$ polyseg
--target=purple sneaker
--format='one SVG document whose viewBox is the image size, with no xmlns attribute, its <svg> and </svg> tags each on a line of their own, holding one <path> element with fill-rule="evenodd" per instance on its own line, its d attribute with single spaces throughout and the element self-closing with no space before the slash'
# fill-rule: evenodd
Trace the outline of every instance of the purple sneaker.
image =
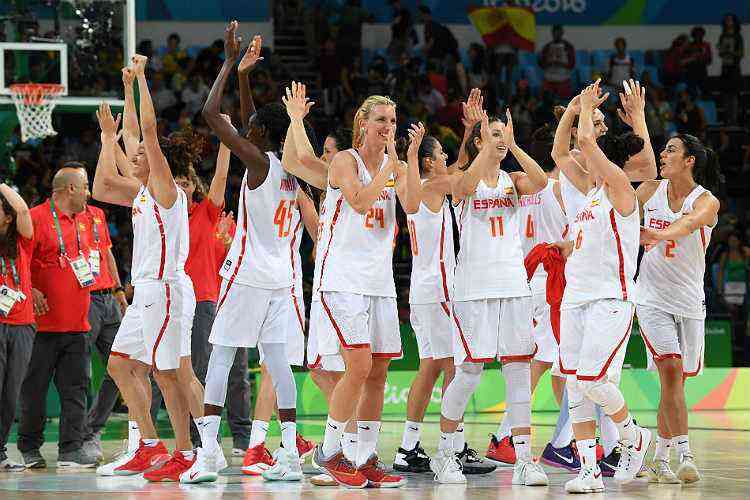
<svg viewBox="0 0 750 500">
<path fill-rule="evenodd" d="M 541 457 L 542 462 L 553 467 L 563 468 L 572 471 L 576 472 L 580 470 L 580 459 L 570 444 L 561 448 L 554 448 L 551 443 L 548 442 Z"/>
</svg>

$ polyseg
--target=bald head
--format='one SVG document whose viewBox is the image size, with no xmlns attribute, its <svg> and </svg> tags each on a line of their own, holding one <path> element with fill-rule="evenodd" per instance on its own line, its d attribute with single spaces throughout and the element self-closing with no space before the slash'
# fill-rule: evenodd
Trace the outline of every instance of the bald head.
<svg viewBox="0 0 750 500">
<path fill-rule="evenodd" d="M 81 170 L 77 168 L 61 168 L 54 176 L 52 182 L 52 187 L 53 193 L 64 189 L 71 185 L 78 187 L 85 182 L 85 178 Z"/>
<path fill-rule="evenodd" d="M 52 185 L 53 196 L 56 202 L 60 204 L 61 208 L 72 213 L 77 213 L 81 212 L 85 209 L 89 193 L 87 180 L 85 171 L 80 168 L 67 167 L 63 167 L 53 176 Z"/>
</svg>

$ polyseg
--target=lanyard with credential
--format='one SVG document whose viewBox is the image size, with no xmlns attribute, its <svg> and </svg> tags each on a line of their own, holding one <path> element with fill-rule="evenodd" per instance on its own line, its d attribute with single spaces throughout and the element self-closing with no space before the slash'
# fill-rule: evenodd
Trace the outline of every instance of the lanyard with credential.
<svg viewBox="0 0 750 500">
<path fill-rule="evenodd" d="M 53 199 L 51 197 L 50 202 L 50 206 L 56 230 L 59 248 L 59 258 L 61 267 L 64 266 L 64 261 L 63 257 L 67 257 L 67 255 L 62 233 L 61 227 Z M 80 235 L 78 229 L 77 223 L 74 218 L 73 223 L 75 230 L 79 256 L 81 251 Z"/>
<path fill-rule="evenodd" d="M 96 219 L 87 206 L 87 214 L 88 214 L 91 221 L 92 228 L 93 232 L 95 246 L 98 248 L 100 239 L 99 233 L 96 221 Z"/>
<path fill-rule="evenodd" d="M 12 272 L 13 283 L 18 286 L 20 286 L 20 282 L 14 258 L 9 258 L 10 267 Z M 3 279 L 5 278 L 7 271 L 6 263 L 4 258 L 0 258 L 0 265 Z"/>
</svg>

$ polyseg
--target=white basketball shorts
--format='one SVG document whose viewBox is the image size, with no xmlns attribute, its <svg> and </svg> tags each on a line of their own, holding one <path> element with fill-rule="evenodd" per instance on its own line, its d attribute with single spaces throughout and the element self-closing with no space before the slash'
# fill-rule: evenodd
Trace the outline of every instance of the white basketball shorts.
<svg viewBox="0 0 750 500">
<path fill-rule="evenodd" d="M 302 298 L 292 295 L 291 317 L 289 319 L 289 327 L 287 331 L 286 348 L 286 354 L 290 365 L 295 366 L 304 366 L 305 350 L 304 325 L 305 325 L 305 305 Z M 264 362 L 264 355 L 262 346 L 259 342 L 258 347 L 260 364 Z"/>
<path fill-rule="evenodd" d="M 458 335 L 454 339 L 454 357 L 456 366 L 464 362 L 486 363 L 498 359 L 504 363 L 516 361 L 530 361 L 534 356 L 536 349 L 532 335 L 532 302 L 530 296 L 520 297 L 453 302 L 453 313 Z"/>
<path fill-rule="evenodd" d="M 331 323 L 333 330 L 318 336 L 319 354 L 328 355 L 340 353 L 342 349 L 370 348 L 373 356 L 383 358 L 402 358 L 401 342 L 396 299 L 391 297 L 370 296 L 343 292 L 325 292 L 321 293 L 321 303 L 324 313 Z"/>
<path fill-rule="evenodd" d="M 220 291 L 216 317 L 208 341 L 215 345 L 222 345 L 230 347 L 256 347 L 259 342 L 276 343 L 286 343 L 288 334 L 294 321 L 296 321 L 291 291 L 291 287 L 276 289 L 264 289 L 240 284 L 223 279 Z"/>
<path fill-rule="evenodd" d="M 682 358 L 684 376 L 689 377 L 698 375 L 702 372 L 705 346 L 705 321 L 677 316 L 653 307 L 637 305 L 636 310 L 640 332 L 645 345 L 649 369 L 656 369 L 655 361 L 670 358 Z"/>
<path fill-rule="evenodd" d="M 416 337 L 420 359 L 438 359 L 451 358 L 454 354 L 453 350 L 455 329 L 455 324 L 452 316 L 451 303 L 442 302 L 433 304 L 410 304 L 410 321 Z"/>
<path fill-rule="evenodd" d="M 310 370 L 318 370 L 343 372 L 345 368 L 344 362 L 342 357 L 339 353 L 331 355 L 321 355 L 319 349 L 319 337 L 327 335 L 336 335 L 330 320 L 323 310 L 320 300 L 314 300 L 311 302 L 310 317 L 310 324 L 307 342 L 307 365 Z"/>
<path fill-rule="evenodd" d="M 546 293 L 532 295 L 533 311 L 533 338 L 536 345 L 537 349 L 534 359 L 541 362 L 549 363 L 553 363 L 558 356 L 558 343 L 554 336 L 552 328 L 550 315 L 551 309 L 546 300 Z"/>
<path fill-rule="evenodd" d="M 634 306 L 631 302 L 613 299 L 599 299 L 580 306 L 561 310 L 560 347 L 560 371 L 566 375 L 576 375 L 578 380 L 597 380 L 606 377 L 615 384 L 619 383 L 622 366 L 632 325 Z"/>
<path fill-rule="evenodd" d="M 133 303 L 127 308 L 112 345 L 112 355 L 136 360 L 149 365 L 158 370 L 168 370 L 180 368 L 180 357 L 191 356 L 191 332 L 196 303 L 192 283 L 186 275 L 175 281 L 157 281 L 135 285 Z"/>
</svg>

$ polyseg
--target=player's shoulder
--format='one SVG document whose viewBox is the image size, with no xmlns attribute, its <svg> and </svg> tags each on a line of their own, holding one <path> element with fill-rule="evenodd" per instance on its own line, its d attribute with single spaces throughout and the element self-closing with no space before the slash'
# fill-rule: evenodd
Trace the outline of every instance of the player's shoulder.
<svg viewBox="0 0 750 500">
<path fill-rule="evenodd" d="M 643 203 L 647 202 L 655 193 L 661 184 L 662 180 L 656 179 L 654 180 L 648 180 L 641 183 L 636 190 L 636 194 L 640 202 Z"/>
</svg>

